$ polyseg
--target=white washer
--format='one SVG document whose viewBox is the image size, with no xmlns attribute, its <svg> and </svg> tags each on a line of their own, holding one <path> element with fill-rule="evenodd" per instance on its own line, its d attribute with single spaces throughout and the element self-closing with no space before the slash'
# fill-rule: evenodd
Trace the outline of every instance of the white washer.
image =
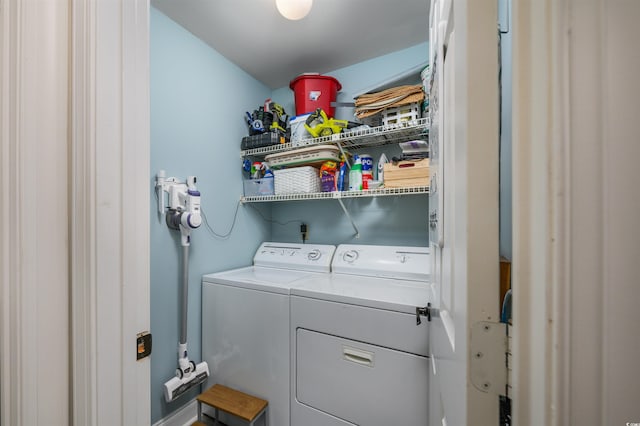
<svg viewBox="0 0 640 426">
<path fill-rule="evenodd" d="M 417 325 L 416 308 L 426 306 L 434 300 L 432 287 L 429 281 L 429 253 L 426 247 L 342 245 L 335 250 L 331 274 L 308 279 L 291 289 L 291 339 L 292 343 L 291 406 L 291 426 L 342 426 L 346 425 L 379 426 L 397 425 L 424 426 L 428 423 L 429 325 L 427 318 L 421 318 L 421 324 Z"/>
<path fill-rule="evenodd" d="M 257 251 L 252 266 L 211 274 L 203 276 L 202 305 L 202 342 L 203 360 L 207 362 L 211 373 L 206 386 L 219 383 L 267 400 L 269 404 L 269 425 L 290 425 L 290 373 L 289 358 L 290 352 L 289 329 L 290 321 L 289 296 L 291 287 L 302 279 L 328 274 L 335 246 L 327 245 L 276 243 L 264 242 Z M 220 416 L 228 425 L 235 425 L 234 420 Z"/>
</svg>

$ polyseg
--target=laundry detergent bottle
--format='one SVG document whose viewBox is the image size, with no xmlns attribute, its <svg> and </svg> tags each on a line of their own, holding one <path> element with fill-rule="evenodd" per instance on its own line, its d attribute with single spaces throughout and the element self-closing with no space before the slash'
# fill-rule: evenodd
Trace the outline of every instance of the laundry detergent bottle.
<svg viewBox="0 0 640 426">
<path fill-rule="evenodd" d="M 349 190 L 352 191 L 362 190 L 362 164 L 361 160 L 359 156 L 355 155 L 354 158 L 354 162 L 349 173 Z"/>
</svg>

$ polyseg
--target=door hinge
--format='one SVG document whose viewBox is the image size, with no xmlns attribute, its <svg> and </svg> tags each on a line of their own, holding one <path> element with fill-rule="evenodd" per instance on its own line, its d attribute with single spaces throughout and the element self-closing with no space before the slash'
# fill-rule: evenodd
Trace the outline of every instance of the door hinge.
<svg viewBox="0 0 640 426">
<path fill-rule="evenodd" d="M 483 392 L 499 395 L 505 395 L 507 384 L 507 361 L 508 345 L 506 323 L 484 322 L 478 322 L 472 325 L 471 333 L 470 356 L 470 370 L 471 382 L 477 389 Z"/>
</svg>

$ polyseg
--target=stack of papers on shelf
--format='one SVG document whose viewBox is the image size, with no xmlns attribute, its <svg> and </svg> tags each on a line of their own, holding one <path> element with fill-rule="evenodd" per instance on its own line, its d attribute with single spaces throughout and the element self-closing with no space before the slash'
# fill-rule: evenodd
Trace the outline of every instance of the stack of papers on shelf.
<svg viewBox="0 0 640 426">
<path fill-rule="evenodd" d="M 355 115 L 359 118 L 365 118 L 381 112 L 387 108 L 396 107 L 413 103 L 422 102 L 424 99 L 424 93 L 421 85 L 405 85 L 384 90 L 380 92 L 365 94 L 360 96 L 355 99 Z"/>
</svg>

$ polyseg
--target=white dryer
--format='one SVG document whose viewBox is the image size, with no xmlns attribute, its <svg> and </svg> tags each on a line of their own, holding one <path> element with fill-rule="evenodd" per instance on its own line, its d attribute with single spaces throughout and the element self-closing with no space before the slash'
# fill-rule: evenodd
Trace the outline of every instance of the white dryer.
<svg viewBox="0 0 640 426">
<path fill-rule="evenodd" d="M 206 386 L 220 383 L 269 401 L 269 425 L 288 425 L 290 421 L 290 370 L 289 361 L 290 289 L 295 283 L 307 278 L 328 274 L 335 245 L 296 244 L 265 242 L 258 248 L 251 266 L 203 276 L 202 303 L 202 344 L 203 360 L 208 363 L 211 375 Z M 234 425 L 233 419 L 221 417 L 226 424 Z"/>
<path fill-rule="evenodd" d="M 418 325 L 416 309 L 425 307 L 435 299 L 429 279 L 429 253 L 426 247 L 369 246 L 364 245 L 339 245 L 334 256 L 331 274 L 310 278 L 291 289 L 291 338 L 292 346 L 291 367 L 291 426 L 343 426 L 347 425 L 376 426 L 400 425 L 405 426 L 424 426 L 428 424 L 429 322 L 423 317 Z"/>
</svg>

